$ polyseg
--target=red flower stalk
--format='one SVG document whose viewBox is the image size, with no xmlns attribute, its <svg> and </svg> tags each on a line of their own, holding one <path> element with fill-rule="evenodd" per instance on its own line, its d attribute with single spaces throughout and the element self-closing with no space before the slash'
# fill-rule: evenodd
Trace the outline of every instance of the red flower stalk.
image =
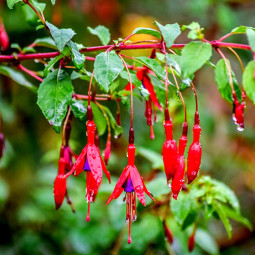
<svg viewBox="0 0 255 255">
<path fill-rule="evenodd" d="M 194 226 L 193 231 L 190 236 L 188 240 L 188 251 L 191 252 L 194 250 L 195 244 L 195 236 L 196 226 L 195 228 Z"/>
<path fill-rule="evenodd" d="M 153 196 L 147 189 L 135 165 L 135 153 L 134 136 L 134 132 L 132 127 L 129 134 L 129 145 L 127 149 L 128 153 L 128 165 L 124 169 L 112 193 L 107 202 L 108 205 L 113 199 L 117 199 L 121 194 L 124 190 L 126 193 L 124 199 L 126 202 L 126 221 L 129 222 L 129 232 L 128 243 L 130 244 L 132 240 L 131 237 L 131 221 L 136 221 L 136 195 L 142 205 L 146 206 L 145 197 L 145 193 L 153 200 L 154 200 Z"/>
<path fill-rule="evenodd" d="M 153 140 L 155 138 L 153 128 L 153 123 L 152 112 L 153 114 L 152 109 L 152 102 L 150 97 L 149 100 L 144 103 L 146 103 L 145 108 L 145 116 L 147 120 L 147 125 L 151 126 L 150 127 L 150 138 Z"/>
<path fill-rule="evenodd" d="M 163 220 L 163 224 L 164 232 L 166 238 L 169 243 L 172 244 L 174 240 L 173 235 L 171 231 L 168 227 L 165 220 Z"/>
<path fill-rule="evenodd" d="M 167 179 L 167 184 L 174 176 L 176 171 L 177 159 L 177 146 L 176 142 L 173 138 L 172 122 L 169 115 L 168 108 L 165 108 L 165 120 L 164 125 L 166 137 L 166 141 L 164 142 L 162 151 L 164 164 L 165 172 Z"/>
<path fill-rule="evenodd" d="M 233 105 L 233 119 L 235 123 L 237 126 L 237 130 L 239 131 L 243 131 L 244 129 L 244 115 L 245 103 L 245 99 L 246 95 L 244 91 L 242 93 L 242 101 L 240 105 L 238 98 L 237 100 L 236 92 L 234 90 L 233 95 L 233 100 L 234 98 Z"/>
<path fill-rule="evenodd" d="M 111 135 L 109 132 L 107 140 L 106 147 L 103 154 L 104 158 L 104 161 L 107 166 L 109 159 L 111 155 Z"/>
<path fill-rule="evenodd" d="M 7 50 L 9 47 L 9 41 L 8 36 L 5 29 L 2 19 L 0 17 L 0 45 L 3 51 Z"/>
<path fill-rule="evenodd" d="M 187 143 L 187 132 L 188 128 L 186 120 L 183 124 L 183 130 L 182 135 L 179 140 L 179 144 L 177 157 L 176 172 L 173 179 L 172 184 L 172 188 L 173 198 L 176 200 L 180 191 L 181 191 L 184 182 L 185 168 L 185 162 L 184 153 Z"/>
<path fill-rule="evenodd" d="M 100 185 L 102 180 L 102 172 L 103 170 L 110 183 L 111 181 L 110 174 L 107 170 L 103 161 L 101 157 L 99 149 L 95 146 L 95 128 L 96 130 L 95 124 L 93 120 L 93 115 L 92 110 L 90 105 L 88 105 L 87 114 L 88 118 L 87 127 L 87 144 L 82 151 L 71 170 L 66 176 L 70 176 L 73 172 L 75 176 L 79 175 L 81 172 L 85 171 L 87 175 L 86 199 L 88 203 L 88 213 L 86 219 L 88 222 L 90 219 L 90 203 L 94 202 Z"/>
<path fill-rule="evenodd" d="M 5 149 L 5 141 L 4 136 L 1 132 L 0 134 L 0 160 L 2 158 L 4 149 Z"/>
<path fill-rule="evenodd" d="M 188 184 L 190 184 L 197 176 L 198 172 L 200 168 L 202 151 L 200 142 L 199 141 L 200 139 L 201 129 L 199 125 L 199 115 L 197 111 L 196 110 L 195 117 L 195 123 L 193 129 L 193 142 L 190 147 L 189 150 L 188 155 L 187 166 L 187 170 Z"/>
</svg>

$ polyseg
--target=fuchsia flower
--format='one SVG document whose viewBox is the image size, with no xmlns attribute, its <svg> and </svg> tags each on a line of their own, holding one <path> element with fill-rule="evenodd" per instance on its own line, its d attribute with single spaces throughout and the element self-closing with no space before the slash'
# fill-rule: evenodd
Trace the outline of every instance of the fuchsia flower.
<svg viewBox="0 0 255 255">
<path fill-rule="evenodd" d="M 4 26 L 2 19 L 0 17 L 0 45 L 3 51 L 7 50 L 9 46 L 9 39 Z"/>
<path fill-rule="evenodd" d="M 246 105 L 245 103 L 245 99 L 246 95 L 244 91 L 242 93 L 242 101 L 240 104 L 238 99 L 235 92 L 233 92 L 233 100 L 234 98 L 233 105 L 233 119 L 234 121 L 237 126 L 237 130 L 239 131 L 243 131 L 244 127 L 244 110 Z"/>
<path fill-rule="evenodd" d="M 128 243 L 131 243 L 132 239 L 131 238 L 131 220 L 134 221 L 136 220 L 136 195 L 142 205 L 146 206 L 145 197 L 145 193 L 153 200 L 154 200 L 153 196 L 147 189 L 135 165 L 135 150 L 134 139 L 131 138 L 129 144 L 127 151 L 128 151 L 128 165 L 124 169 L 112 193 L 107 202 L 108 205 L 113 199 L 117 199 L 121 194 L 124 190 L 126 193 L 124 199 L 126 202 L 126 219 L 129 223 L 129 232 Z M 134 137 L 133 134 L 133 128 L 130 131 L 130 137 Z"/>
<path fill-rule="evenodd" d="M 106 148 L 105 148 L 103 156 L 104 156 L 104 161 L 107 166 L 109 159 L 111 155 L 111 137 L 110 135 L 110 139 L 107 139 Z"/>
<path fill-rule="evenodd" d="M 100 185 L 102 180 L 102 172 L 103 170 L 110 183 L 111 181 L 110 174 L 107 170 L 103 161 L 100 154 L 99 150 L 95 144 L 95 128 L 96 130 L 95 124 L 93 120 L 93 116 L 92 111 L 89 104 L 87 113 L 88 117 L 87 128 L 87 144 L 84 148 L 81 153 L 78 157 L 70 172 L 67 175 L 67 177 L 73 173 L 74 173 L 75 177 L 85 170 L 87 177 L 86 199 L 88 203 L 88 213 L 86 219 L 88 222 L 90 219 L 90 203 L 94 202 Z"/>
<path fill-rule="evenodd" d="M 195 123 L 193 129 L 193 143 L 191 144 L 188 152 L 187 169 L 188 184 L 190 184 L 197 176 L 198 172 L 200 168 L 201 161 L 202 151 L 201 145 L 199 141 L 200 140 L 201 128 L 199 125 L 199 115 L 197 111 L 196 110 L 195 117 Z"/>
<path fill-rule="evenodd" d="M 179 140 L 179 144 L 177 157 L 176 172 L 173 179 L 172 184 L 172 188 L 173 198 L 176 200 L 180 191 L 181 191 L 184 182 L 185 170 L 185 159 L 184 154 L 187 143 L 187 130 L 188 126 L 186 120 L 183 124 L 183 130 L 182 135 Z"/>
<path fill-rule="evenodd" d="M 177 157 L 177 146 L 176 142 L 173 138 L 173 135 L 172 122 L 169 115 L 168 109 L 166 107 L 165 112 L 165 120 L 164 125 L 166 136 L 166 140 L 163 145 L 162 153 L 163 155 L 163 159 L 166 177 L 167 177 L 167 184 L 174 176 L 176 171 Z"/>
</svg>

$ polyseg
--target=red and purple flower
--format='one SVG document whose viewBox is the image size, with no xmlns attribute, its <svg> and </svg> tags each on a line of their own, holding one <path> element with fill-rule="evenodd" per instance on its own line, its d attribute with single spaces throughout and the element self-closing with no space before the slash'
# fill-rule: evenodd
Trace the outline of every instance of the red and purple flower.
<svg viewBox="0 0 255 255">
<path fill-rule="evenodd" d="M 142 205 L 146 206 L 145 197 L 145 192 L 153 201 L 154 199 L 151 193 L 147 189 L 135 165 L 135 147 L 134 143 L 130 143 L 127 150 L 128 152 L 128 165 L 124 169 L 112 193 L 107 202 L 108 205 L 113 199 L 117 199 L 121 194 L 124 190 L 126 193 L 124 199 L 126 202 L 126 221 L 129 222 L 129 232 L 128 243 L 131 243 L 132 239 L 131 238 L 131 221 L 136 221 L 136 195 Z"/>
</svg>

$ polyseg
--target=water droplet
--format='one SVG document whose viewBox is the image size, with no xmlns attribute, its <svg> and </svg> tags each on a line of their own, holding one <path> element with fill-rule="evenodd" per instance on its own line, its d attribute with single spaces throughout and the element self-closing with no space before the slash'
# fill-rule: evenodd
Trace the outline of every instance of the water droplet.
<svg viewBox="0 0 255 255">
<path fill-rule="evenodd" d="M 126 153 L 126 157 L 128 157 L 128 153 Z"/>
<path fill-rule="evenodd" d="M 171 187 L 171 183 L 170 182 L 167 184 L 170 189 Z"/>
<path fill-rule="evenodd" d="M 116 139 L 118 139 L 118 136 L 116 135 L 113 137 Z"/>
</svg>

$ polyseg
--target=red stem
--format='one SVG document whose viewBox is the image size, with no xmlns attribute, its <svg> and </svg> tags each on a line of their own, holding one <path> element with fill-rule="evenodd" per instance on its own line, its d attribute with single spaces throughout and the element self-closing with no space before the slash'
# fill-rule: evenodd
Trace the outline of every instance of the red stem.
<svg viewBox="0 0 255 255">
<path fill-rule="evenodd" d="M 113 48 L 117 50 L 124 50 L 145 49 L 161 49 L 162 47 L 161 43 L 156 43 L 158 44 L 152 44 L 130 45 L 121 45 L 117 46 L 111 45 L 102 46 L 88 47 L 80 50 L 80 53 L 97 51 L 106 50 L 110 48 Z M 10 62 L 15 60 L 19 60 L 19 61 L 23 60 L 40 59 L 53 58 L 61 54 L 58 52 L 51 52 L 49 53 L 44 53 L 22 54 L 22 53 L 15 55 L 17 56 L 11 55 L 0 55 L 0 62 Z M 218 47 L 229 47 L 239 49 L 247 50 L 251 50 L 250 46 L 248 45 L 233 43 L 228 43 L 217 41 L 211 41 L 213 42 L 209 42 L 212 46 L 213 47 L 217 48 Z M 173 45 L 172 45 L 171 49 L 183 48 L 186 44 L 175 44 Z M 90 60 L 94 60 L 94 58 L 90 57 L 86 57 L 86 59 Z"/>
<path fill-rule="evenodd" d="M 27 69 L 23 66 L 20 64 L 19 64 L 15 67 L 18 67 L 16 68 L 22 71 L 23 71 L 39 81 L 41 82 L 44 80 L 42 78 L 38 76 L 32 71 Z"/>
</svg>

